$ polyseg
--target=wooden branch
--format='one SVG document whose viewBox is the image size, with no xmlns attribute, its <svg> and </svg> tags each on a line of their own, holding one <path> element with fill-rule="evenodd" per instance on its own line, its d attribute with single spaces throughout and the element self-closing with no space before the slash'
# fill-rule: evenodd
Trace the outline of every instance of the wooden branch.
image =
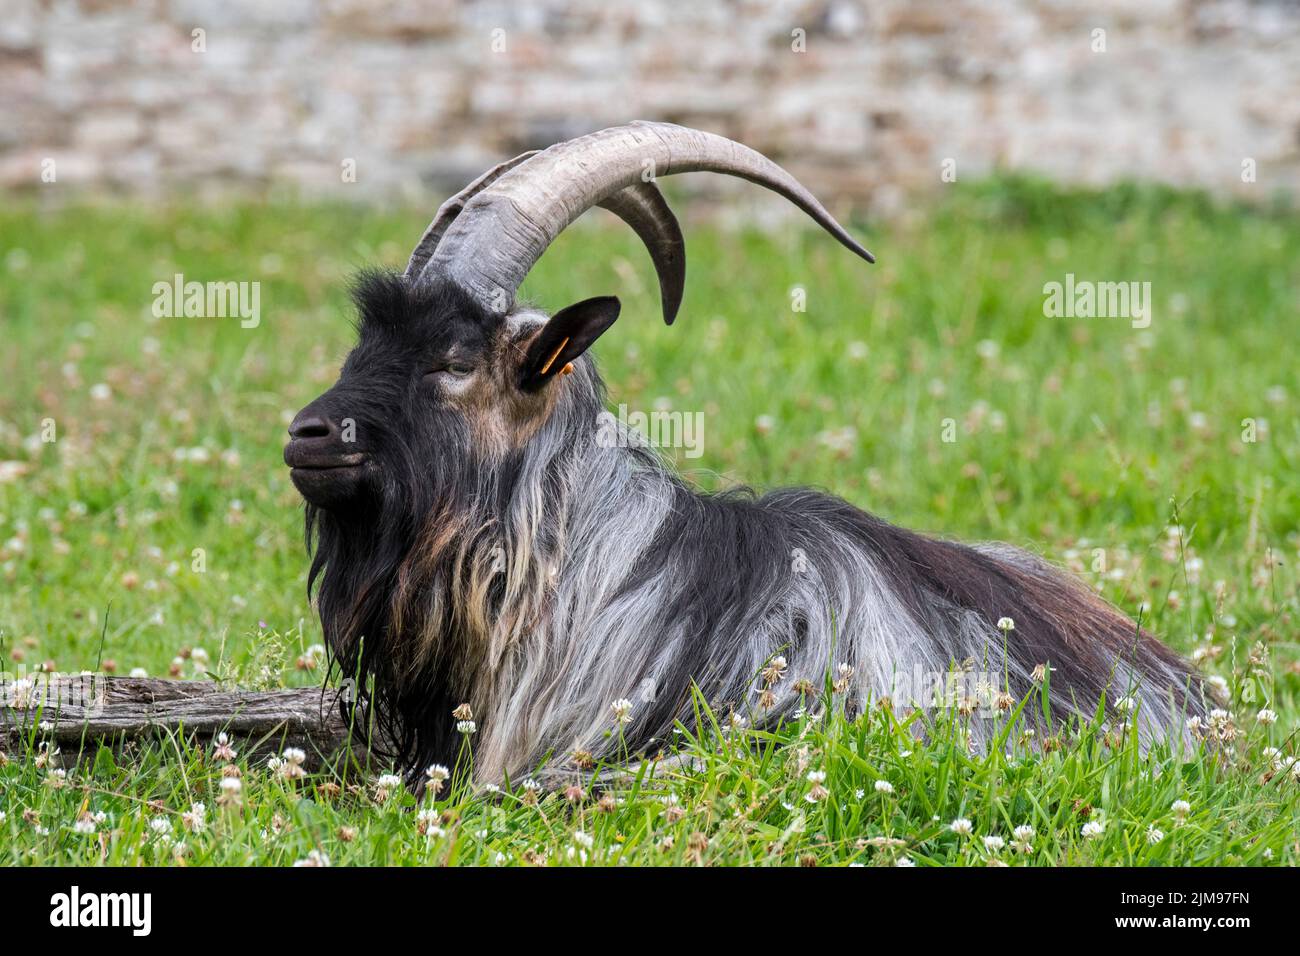
<svg viewBox="0 0 1300 956">
<path fill-rule="evenodd" d="M 32 732 L 34 724 L 49 724 L 37 733 L 40 739 L 56 741 L 64 753 L 90 749 L 102 742 L 118 747 L 127 742 L 178 732 L 205 748 L 217 733 L 226 732 L 243 755 L 278 753 L 286 747 L 299 747 L 307 753 L 310 766 L 317 767 L 347 749 L 365 765 L 369 757 L 366 728 L 360 717 L 353 728 L 347 727 L 339 705 L 338 689 L 304 688 L 260 692 L 239 690 L 208 681 L 188 681 L 96 675 L 51 677 L 33 674 L 34 687 L 20 687 L 11 679 L 0 680 L 0 740 Z"/>
</svg>

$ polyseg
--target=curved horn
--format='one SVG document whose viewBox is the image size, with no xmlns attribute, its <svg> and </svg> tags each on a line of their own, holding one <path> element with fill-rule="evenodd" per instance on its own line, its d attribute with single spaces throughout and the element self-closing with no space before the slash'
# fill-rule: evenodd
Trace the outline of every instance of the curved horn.
<svg viewBox="0 0 1300 956">
<path fill-rule="evenodd" d="M 635 231 L 650 253 L 659 281 L 665 323 L 672 325 L 683 298 L 685 278 L 685 254 L 684 241 L 678 221 L 654 182 L 638 182 L 599 202 L 598 205 L 617 215 Z"/>
<path fill-rule="evenodd" d="M 637 182 L 597 204 L 617 215 L 635 231 L 649 251 L 659 279 L 663 310 L 667 323 L 671 324 L 678 310 L 684 290 L 685 274 L 684 240 L 678 222 L 657 187 L 651 182 Z M 443 203 L 410 256 L 404 275 L 408 280 L 419 276 L 447 230 L 471 199 L 503 175 L 537 154 L 538 150 L 531 150 L 491 168 Z"/>
<path fill-rule="evenodd" d="M 463 209 L 467 202 L 506 172 L 537 154 L 538 150 L 532 150 L 499 164 L 485 172 L 443 203 L 411 254 L 404 275 L 409 279 L 419 275 L 447 229 Z"/>
<path fill-rule="evenodd" d="M 507 171 L 464 204 L 464 211 L 446 230 L 420 275 L 435 274 L 454 280 L 490 312 L 508 310 L 524 277 L 559 233 L 585 211 L 630 186 L 657 176 L 693 171 L 710 171 L 733 175 L 764 186 L 788 198 L 849 249 L 870 263 L 875 260 L 799 182 L 783 169 L 752 149 L 718 135 L 669 124 L 639 122 L 603 130 L 553 146 L 528 160 L 522 167 Z"/>
</svg>

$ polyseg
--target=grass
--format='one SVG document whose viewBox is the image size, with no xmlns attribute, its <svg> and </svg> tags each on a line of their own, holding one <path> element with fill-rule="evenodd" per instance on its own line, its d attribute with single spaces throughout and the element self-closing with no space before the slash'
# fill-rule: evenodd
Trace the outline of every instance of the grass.
<svg viewBox="0 0 1300 956">
<path fill-rule="evenodd" d="M 524 289 L 550 308 L 593 294 L 620 294 L 625 316 L 596 348 L 616 404 L 704 412 L 704 455 L 678 462 L 701 486 L 817 484 L 900 524 L 960 538 L 1010 540 L 1065 564 L 1227 684 L 1232 699 L 1231 744 L 1183 758 L 1161 751 L 1142 758 L 1124 728 L 1083 727 L 1049 742 L 1012 739 L 1002 752 L 968 754 L 957 717 L 945 718 L 918 744 L 909 718 L 882 710 L 846 724 L 829 697 L 774 733 L 720 727 L 676 741 L 686 765 L 627 778 L 604 800 L 590 792 L 471 794 L 455 779 L 433 804 L 396 789 L 380 801 L 375 778 L 339 773 L 295 779 L 239 757 L 240 799 L 220 805 L 222 767 L 209 742 L 167 737 L 124 754 L 102 749 L 75 765 L 42 752 L 39 732 L 6 744 L 0 767 L 0 862 L 288 864 L 322 853 L 335 864 L 525 863 L 891 864 L 1279 864 L 1300 862 L 1300 781 L 1287 767 L 1300 717 L 1295 558 L 1300 550 L 1300 389 L 1291 341 L 1300 304 L 1300 220 L 1284 208 L 1241 209 L 1158 188 L 1120 187 L 1096 194 L 1007 179 L 957 188 L 945 201 L 891 224 L 860 224 L 881 264 L 867 268 L 819 233 L 733 234 L 688 225 L 691 266 L 684 312 L 671 330 L 658 320 L 649 264 L 631 236 L 593 225 L 564 235 Z M 279 457 L 289 416 L 331 383 L 351 340 L 345 280 L 359 265 L 401 265 L 426 213 L 292 203 L 48 208 L 20 201 L 0 208 L 0 463 L 0 515 L 0 651 L 9 667 L 218 676 L 252 686 L 312 684 L 319 625 L 306 602 L 300 503 Z M 1045 319 L 1043 284 L 1077 279 L 1150 281 L 1155 304 L 1149 329 L 1122 319 Z M 188 279 L 260 281 L 261 322 L 152 316 L 153 284 L 180 272 Z M 1032 852 L 1011 847 L 1016 826 L 1033 827 Z"/>
</svg>

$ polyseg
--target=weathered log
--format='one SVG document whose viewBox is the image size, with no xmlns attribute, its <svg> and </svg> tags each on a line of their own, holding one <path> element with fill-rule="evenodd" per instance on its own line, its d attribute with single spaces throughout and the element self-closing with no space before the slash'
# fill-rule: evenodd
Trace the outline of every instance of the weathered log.
<svg viewBox="0 0 1300 956">
<path fill-rule="evenodd" d="M 369 762 L 372 733 L 359 715 L 349 726 L 339 702 L 340 690 L 320 687 L 264 691 L 241 690 L 213 682 L 83 675 L 33 676 L 24 683 L 7 678 L 0 680 L 0 740 L 34 734 L 37 738 L 56 742 L 64 754 L 77 754 L 103 743 L 113 746 L 177 733 L 205 747 L 217 733 L 226 732 L 245 755 L 281 752 L 286 746 L 303 749 L 311 766 L 318 767 L 347 752 L 364 766 Z"/>
</svg>

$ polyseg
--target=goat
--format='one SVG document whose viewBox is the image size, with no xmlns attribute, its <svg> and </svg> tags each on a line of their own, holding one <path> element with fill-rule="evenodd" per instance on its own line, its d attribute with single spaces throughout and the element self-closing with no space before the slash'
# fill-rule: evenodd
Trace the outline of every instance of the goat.
<svg viewBox="0 0 1300 956">
<path fill-rule="evenodd" d="M 542 764 L 654 751 L 679 723 L 694 725 L 693 693 L 764 725 L 792 715 L 812 688 L 833 686 L 850 714 L 886 697 L 912 707 L 927 705 L 899 677 L 952 673 L 981 660 L 998 683 L 1002 703 L 1039 688 L 1050 668 L 1051 723 L 1130 709 L 1141 742 L 1188 740 L 1183 717 L 1204 712 L 1204 687 L 1188 664 L 1089 589 L 1037 557 L 1003 545 L 964 545 L 903 530 L 829 495 L 806 490 L 701 494 L 638 442 L 600 440 L 606 392 L 587 349 L 620 315 L 616 297 L 588 298 L 549 316 L 514 299 L 526 274 L 561 230 L 594 204 L 612 210 L 643 238 L 658 273 L 664 318 L 671 325 L 681 301 L 686 267 L 681 231 L 652 179 L 699 169 L 736 175 L 785 195 L 857 256 L 875 261 L 796 180 L 766 157 L 720 136 L 667 124 L 633 123 L 570 140 L 496 166 L 442 205 L 402 273 L 364 272 L 355 287 L 360 337 L 334 385 L 295 416 L 283 457 L 305 501 L 310 581 L 334 666 L 359 683 L 407 772 L 457 755 L 467 706 L 474 718 L 473 775 L 481 783 L 520 777 Z M 995 720 L 971 720 L 972 745 L 988 745 Z"/>
</svg>

